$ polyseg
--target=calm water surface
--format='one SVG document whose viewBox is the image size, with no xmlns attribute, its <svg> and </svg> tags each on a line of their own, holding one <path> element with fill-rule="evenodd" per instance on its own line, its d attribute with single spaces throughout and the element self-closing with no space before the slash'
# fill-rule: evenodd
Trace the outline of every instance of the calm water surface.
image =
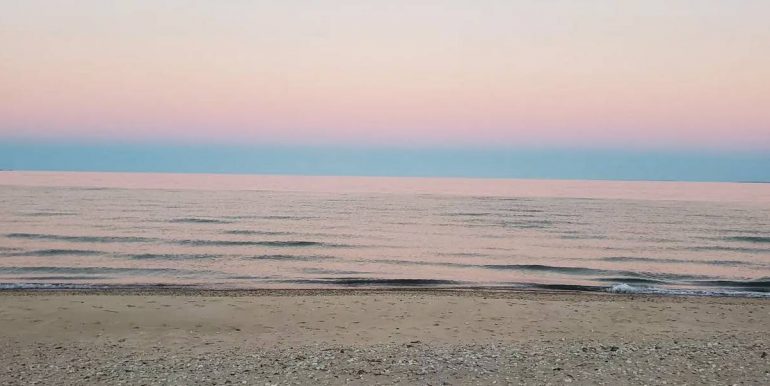
<svg viewBox="0 0 770 386">
<path fill-rule="evenodd" d="M 382 286 L 494 287 L 530 289 L 568 289 L 762 296 L 770 292 L 770 184 L 759 184 L 386 178 L 0 172 L 0 288 L 159 285 L 184 285 L 219 288 L 298 288 Z"/>
</svg>

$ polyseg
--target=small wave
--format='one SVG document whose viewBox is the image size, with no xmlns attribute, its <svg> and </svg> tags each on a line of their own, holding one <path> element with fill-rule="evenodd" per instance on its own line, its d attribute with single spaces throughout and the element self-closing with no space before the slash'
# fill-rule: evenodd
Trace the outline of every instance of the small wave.
<svg viewBox="0 0 770 386">
<path fill-rule="evenodd" d="M 4 236 L 11 238 L 60 241 L 73 242 L 96 243 L 132 243 L 156 241 L 157 240 L 143 237 L 108 236 L 77 236 L 57 235 L 45 234 L 23 233 L 11 233 Z"/>
<path fill-rule="evenodd" d="M 647 262 L 670 263 L 691 263 L 687 260 L 682 260 L 662 258 L 635 257 L 625 256 L 611 256 L 609 257 L 604 257 L 595 259 L 600 261 L 615 262 Z"/>
<path fill-rule="evenodd" d="M 770 243 L 770 237 L 758 236 L 731 236 L 733 237 L 728 237 L 724 238 L 725 240 L 730 241 L 746 242 L 755 243 Z"/>
<path fill-rule="evenodd" d="M 128 268 L 106 267 L 66 267 L 44 266 L 22 267 L 13 266 L 9 267 L 0 267 L 0 273 L 10 275 L 20 275 L 34 273 L 62 274 L 85 275 L 102 275 L 106 274 L 129 275 L 166 275 L 170 274 L 179 275 L 184 275 L 197 274 L 202 272 L 192 271 L 168 268 Z"/>
<path fill-rule="evenodd" d="M 272 247 L 287 248 L 310 247 L 343 248 L 348 248 L 352 245 L 299 240 L 283 241 L 254 241 L 232 240 L 179 240 L 175 242 L 182 245 L 203 246 L 257 246 Z"/>
<path fill-rule="evenodd" d="M 572 267 L 552 266 L 536 264 L 511 264 L 507 265 L 499 264 L 480 265 L 484 268 L 499 270 L 513 270 L 536 271 L 576 274 L 604 274 L 616 271 L 578 267 Z"/>
<path fill-rule="evenodd" d="M 701 246 L 699 247 L 691 247 L 686 249 L 697 251 L 722 251 L 727 252 L 750 253 L 770 253 L 770 249 L 762 248 L 751 248 L 741 247 L 719 246 Z"/>
<path fill-rule="evenodd" d="M 246 230 L 227 230 L 223 232 L 224 234 L 239 235 L 290 235 L 295 234 L 291 232 L 277 231 L 268 231 Z"/>
<path fill-rule="evenodd" d="M 88 256 L 105 254 L 101 251 L 89 250 L 65 249 L 44 249 L 42 250 L 36 250 L 16 252 L 11 254 L 7 254 L 7 256 L 78 256 L 76 255 L 84 256 L 88 255 Z"/>
<path fill-rule="evenodd" d="M 256 246 L 261 245 L 260 242 L 253 241 L 249 241 L 215 240 L 178 240 L 173 242 L 181 245 L 200 246 Z"/>
<path fill-rule="evenodd" d="M 450 280 L 430 279 L 386 279 L 364 278 L 336 278 L 326 279 L 323 278 L 319 279 L 309 279 L 287 280 L 290 282 L 300 284 L 323 284 L 341 286 L 348 286 L 352 287 L 363 286 L 398 287 L 414 287 L 437 286 L 455 286 L 463 284 L 463 282 Z"/>
<path fill-rule="evenodd" d="M 109 288 L 111 287 L 106 285 L 84 284 L 62 283 L 0 283 L 0 290 L 13 290 L 36 289 L 100 289 Z"/>
<path fill-rule="evenodd" d="M 292 260 L 297 261 L 308 261 L 321 260 L 336 259 L 332 256 L 318 255 L 294 255 L 274 254 L 269 255 L 262 255 L 250 256 L 244 257 L 244 259 L 255 260 L 284 260 L 288 261 Z"/>
<path fill-rule="evenodd" d="M 368 274 L 369 272 L 358 271 L 342 270 L 327 269 L 314 267 L 308 268 L 302 268 L 298 270 L 306 274 L 325 275 L 357 275 Z"/>
<path fill-rule="evenodd" d="M 736 266 L 763 266 L 751 262 L 735 260 L 697 260 L 687 259 L 679 260 L 681 259 L 659 258 L 639 257 L 617 256 L 613 256 L 611 257 L 607 257 L 599 258 L 596 260 L 612 262 L 644 262 L 655 263 L 678 264 L 700 264 L 713 265 Z"/>
<path fill-rule="evenodd" d="M 222 224 L 229 223 L 229 221 L 221 220 L 217 219 L 203 218 L 179 218 L 175 219 L 169 220 L 169 222 L 174 223 L 197 223 L 206 224 L 210 223 L 213 224 Z"/>
<path fill-rule="evenodd" d="M 669 284 L 669 282 L 662 280 L 652 279 L 648 278 L 630 277 L 608 277 L 606 278 L 593 278 L 592 281 L 605 282 L 610 282 L 614 283 L 621 282 L 633 284 L 644 284 L 648 285 L 657 284 Z"/>
<path fill-rule="evenodd" d="M 518 218 L 516 219 L 523 218 L 539 218 L 543 216 L 535 214 L 528 213 L 524 213 L 514 212 L 515 213 L 511 213 L 504 217 L 511 218 Z"/>
<path fill-rule="evenodd" d="M 509 212 L 529 213 L 541 213 L 545 212 L 544 210 L 540 209 L 520 208 L 513 208 L 506 210 Z"/>
<path fill-rule="evenodd" d="M 222 216 L 223 218 L 236 220 L 251 219 L 257 219 L 262 218 L 261 216 L 251 215 L 229 215 L 227 216 Z"/>
<path fill-rule="evenodd" d="M 770 278 L 761 278 L 758 279 L 742 281 L 734 280 L 709 280 L 691 281 L 690 284 L 702 286 L 709 286 L 727 288 L 746 288 L 762 292 L 770 292 Z"/>
<path fill-rule="evenodd" d="M 47 212 L 43 211 L 41 212 L 35 212 L 19 213 L 20 216 L 35 217 L 50 217 L 69 216 L 73 216 L 78 214 L 74 212 Z"/>
<path fill-rule="evenodd" d="M 484 196 L 470 196 L 469 198 L 476 201 L 503 202 L 530 202 L 535 200 L 534 198 L 520 197 L 506 197 Z"/>
<path fill-rule="evenodd" d="M 356 262 L 365 263 L 391 264 L 398 265 L 407 265 L 430 266 L 454 267 L 459 268 L 483 268 L 484 266 L 472 264 L 458 263 L 447 262 L 433 261 L 420 261 L 404 260 L 382 259 L 357 259 L 352 261 Z"/>
<path fill-rule="evenodd" d="M 705 279 L 710 279 L 713 277 L 704 276 L 681 274 L 639 271 L 617 270 L 599 269 L 595 268 L 554 266 L 535 264 L 525 264 L 517 265 L 481 265 L 480 267 L 489 269 L 502 270 L 536 271 L 538 272 L 555 273 L 571 275 L 588 275 L 611 276 L 630 278 L 634 279 L 668 281 L 698 280 Z"/>
<path fill-rule="evenodd" d="M 306 216 L 300 216 L 280 215 L 270 215 L 266 216 L 256 217 L 257 218 L 267 219 L 278 220 L 306 220 L 313 219 L 316 217 Z"/>
<path fill-rule="evenodd" d="M 437 256 L 458 257 L 486 257 L 490 256 L 488 254 L 473 252 L 453 252 L 449 253 L 437 253 Z"/>
<path fill-rule="evenodd" d="M 603 287 L 585 285 L 565 284 L 528 284 L 525 288 L 543 289 L 547 290 L 564 291 L 596 292 L 600 291 Z"/>
<path fill-rule="evenodd" d="M 228 279 L 239 280 L 251 280 L 266 281 L 270 281 L 275 278 L 273 277 L 264 276 L 242 275 L 231 275 L 233 276 L 229 276 L 225 277 Z"/>
<path fill-rule="evenodd" d="M 761 235 L 765 233 L 764 231 L 756 229 L 746 229 L 732 228 L 727 229 L 720 229 L 716 231 L 723 233 L 728 233 L 754 235 Z M 701 231 L 713 231 L 713 228 L 702 228 Z"/>
<path fill-rule="evenodd" d="M 54 276 L 27 276 L 17 277 L 14 279 L 23 280 L 27 280 L 36 281 L 41 280 L 48 281 L 61 280 L 65 281 L 70 280 L 103 280 L 112 278 L 108 276 L 86 275 L 56 275 Z"/>
<path fill-rule="evenodd" d="M 137 254 L 119 255 L 122 257 L 137 260 L 184 260 L 207 259 L 212 259 L 220 257 L 219 255 L 207 254 L 161 254 L 146 253 L 142 254 Z"/>
<path fill-rule="evenodd" d="M 14 282 L 12 283 L 0 283 L 0 290 L 89 290 L 129 289 L 159 289 L 182 288 L 194 288 L 198 286 L 190 285 L 176 284 L 172 285 L 166 284 L 92 284 L 70 283 L 31 282 Z"/>
<path fill-rule="evenodd" d="M 609 238 L 605 235 L 589 235 L 569 234 L 564 234 L 566 235 L 562 235 L 558 236 L 562 239 L 571 240 L 605 240 Z"/>
<path fill-rule="evenodd" d="M 526 229 L 544 229 L 553 226 L 553 222 L 546 220 L 533 220 L 531 221 L 503 221 L 500 225 L 507 228 Z"/>
</svg>

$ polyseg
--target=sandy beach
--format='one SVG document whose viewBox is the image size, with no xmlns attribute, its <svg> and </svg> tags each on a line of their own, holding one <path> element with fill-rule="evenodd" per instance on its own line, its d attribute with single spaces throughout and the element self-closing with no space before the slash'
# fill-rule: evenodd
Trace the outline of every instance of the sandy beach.
<svg viewBox="0 0 770 386">
<path fill-rule="evenodd" d="M 66 385 L 432 385 L 689 385 L 770 385 L 770 1 L 412 1 L 184 1 L 0 1 L 0 386 Z"/>
<path fill-rule="evenodd" d="M 0 384 L 222 384 L 231 383 L 244 384 L 560 384 L 767 384 L 770 380 L 770 314 L 768 299 L 659 297 L 604 294 L 418 291 L 291 290 L 225 291 L 157 290 L 146 292 L 133 290 L 97 292 L 8 291 L 0 293 Z"/>
</svg>

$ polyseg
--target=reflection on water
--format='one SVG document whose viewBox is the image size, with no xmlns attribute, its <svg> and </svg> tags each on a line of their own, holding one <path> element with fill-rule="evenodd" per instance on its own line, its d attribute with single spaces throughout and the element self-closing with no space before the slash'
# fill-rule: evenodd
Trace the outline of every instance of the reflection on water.
<svg viewBox="0 0 770 386">
<path fill-rule="evenodd" d="M 191 285 L 221 288 L 403 286 L 479 287 L 546 289 L 630 289 L 715 291 L 759 294 L 770 291 L 770 184 L 715 184 L 644 182 L 556 181 L 384 178 L 170 175 L 78 173 L 2 173 L 0 179 L 0 289 L 18 286 L 147 285 Z"/>
</svg>

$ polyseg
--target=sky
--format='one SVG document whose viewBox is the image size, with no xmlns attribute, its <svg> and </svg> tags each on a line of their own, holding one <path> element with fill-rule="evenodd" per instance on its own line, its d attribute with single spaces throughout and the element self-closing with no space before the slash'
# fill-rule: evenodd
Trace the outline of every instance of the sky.
<svg viewBox="0 0 770 386">
<path fill-rule="evenodd" d="M 0 0 L 0 150 L 0 168 L 102 170 L 203 171 L 318 174 L 431 175 L 567 178 L 770 180 L 770 155 L 770 2 L 763 0 L 568 1 L 458 0 L 196 1 Z M 106 153 L 121 154 L 121 162 L 92 158 Z M 422 164 L 403 164 L 405 158 Z"/>
</svg>

